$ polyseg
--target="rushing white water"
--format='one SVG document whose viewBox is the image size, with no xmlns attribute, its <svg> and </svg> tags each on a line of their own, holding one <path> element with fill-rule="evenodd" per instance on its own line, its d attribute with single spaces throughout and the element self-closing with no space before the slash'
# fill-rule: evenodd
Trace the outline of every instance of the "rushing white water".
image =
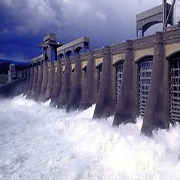
<svg viewBox="0 0 180 180">
<path fill-rule="evenodd" d="M 13 180 L 40 180 L 38 179 L 47 180 L 180 180 L 180 163 L 179 159 L 180 149 L 180 126 L 171 127 L 169 131 L 162 130 L 155 133 L 153 139 L 140 135 L 140 131 L 142 120 L 139 118 L 136 124 L 121 125 L 117 128 L 111 127 L 113 116 L 107 120 L 92 120 L 94 106 L 83 112 L 75 112 L 68 114 L 63 110 L 48 107 L 48 103 L 44 104 L 38 104 L 31 100 L 26 100 L 23 96 L 18 96 L 11 100 L 0 100 L 0 180 L 8 179 Z"/>
</svg>

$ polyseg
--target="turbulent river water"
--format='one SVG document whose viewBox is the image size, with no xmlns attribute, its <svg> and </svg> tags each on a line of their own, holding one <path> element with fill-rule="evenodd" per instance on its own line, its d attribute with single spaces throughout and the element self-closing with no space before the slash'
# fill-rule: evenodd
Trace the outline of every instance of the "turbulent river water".
<svg viewBox="0 0 180 180">
<path fill-rule="evenodd" d="M 25 99 L 23 96 L 18 96 L 13 99 L 0 100 L 0 179 L 3 180 L 94 180 L 180 180 L 180 162 L 179 158 L 180 150 L 180 126 L 172 127 L 167 131 L 163 130 L 154 133 L 153 138 L 148 138 L 140 133 L 142 123 L 142 119 L 138 118 L 136 124 L 121 125 L 117 128 L 111 127 L 113 116 L 107 119 L 97 120 L 92 120 L 94 106 L 82 112 L 75 112 L 67 114 L 64 110 L 49 107 L 49 102 L 43 104 L 38 104 L 34 101 Z"/>
</svg>

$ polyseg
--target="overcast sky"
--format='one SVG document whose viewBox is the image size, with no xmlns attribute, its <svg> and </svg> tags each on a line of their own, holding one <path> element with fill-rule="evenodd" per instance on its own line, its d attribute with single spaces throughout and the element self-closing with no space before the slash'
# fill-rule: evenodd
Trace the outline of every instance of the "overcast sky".
<svg viewBox="0 0 180 180">
<path fill-rule="evenodd" d="M 136 14 L 153 7 L 161 4 L 162 0 L 0 0 L 0 58 L 15 60 L 22 60 L 26 61 L 35 56 L 41 54 L 41 49 L 40 49 L 34 45 L 41 43 L 45 34 L 49 32 L 55 33 L 59 42 L 66 43 L 82 36 L 86 36 L 90 38 L 91 48 L 92 49 L 108 45 L 120 43 L 127 39 L 134 39 L 136 34 Z"/>
</svg>

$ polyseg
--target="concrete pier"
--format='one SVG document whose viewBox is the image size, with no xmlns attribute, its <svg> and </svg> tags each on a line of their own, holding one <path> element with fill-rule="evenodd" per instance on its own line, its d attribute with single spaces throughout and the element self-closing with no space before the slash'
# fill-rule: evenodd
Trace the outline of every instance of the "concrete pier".
<svg viewBox="0 0 180 180">
<path fill-rule="evenodd" d="M 68 112 L 73 110 L 77 110 L 79 107 L 80 102 L 82 94 L 82 78 L 81 61 L 79 55 L 76 55 L 75 64 L 75 68 L 73 76 L 74 80 L 72 84 L 71 91 L 67 106 L 66 111 Z"/>
<path fill-rule="evenodd" d="M 142 132 L 146 134 L 147 135 L 152 135 L 152 130 L 160 128 L 164 129 L 169 127 L 169 105 L 168 101 L 169 101 L 168 94 L 169 96 L 168 71 L 168 62 L 166 59 L 165 55 L 165 51 L 163 39 L 163 34 L 159 32 L 157 33 L 156 34 L 156 41 L 154 46 L 154 50 L 153 65 L 152 74 L 149 92 L 149 96 L 148 97 L 146 110 L 142 127 Z"/>
<path fill-rule="evenodd" d="M 122 123 L 134 123 L 136 118 L 138 114 L 137 100 L 136 98 L 136 102 L 134 98 L 135 96 L 133 95 L 138 93 L 133 81 L 134 81 L 133 77 L 134 77 L 136 72 L 135 69 L 135 65 L 133 57 L 133 52 L 132 43 L 131 41 L 127 41 L 126 44 L 125 57 L 123 70 L 123 74 L 121 86 L 119 96 L 118 103 L 116 109 L 115 117 L 114 118 L 113 125 L 118 125 Z M 135 81 L 137 82 L 137 78 Z"/>
<path fill-rule="evenodd" d="M 69 98 L 71 90 L 71 66 L 70 59 L 67 57 L 65 60 L 65 70 L 63 74 L 62 85 L 62 87 L 58 102 L 58 107 L 61 108 L 66 108 Z"/>
<path fill-rule="evenodd" d="M 115 107 L 115 99 L 116 98 L 112 97 L 112 62 L 111 58 L 110 49 L 107 45 L 106 47 L 104 47 L 103 59 L 102 74 L 101 81 L 99 89 L 97 101 L 95 111 L 93 117 L 94 118 L 106 118 L 112 115 L 113 115 Z"/>
<path fill-rule="evenodd" d="M 44 96 L 47 88 L 48 78 L 48 66 L 47 61 L 44 61 L 43 68 L 43 77 L 40 93 L 40 97 L 39 95 L 38 101 L 40 102 L 44 100 Z"/>
<path fill-rule="evenodd" d="M 36 86 L 34 99 L 37 100 L 38 100 L 40 93 L 43 79 L 43 66 L 42 62 L 41 62 L 38 67 L 38 73 L 37 86 Z"/>
<path fill-rule="evenodd" d="M 30 98 L 34 99 L 36 91 L 38 76 L 38 67 L 37 63 L 34 67 L 34 75 L 32 87 L 31 91 Z"/>
<path fill-rule="evenodd" d="M 89 55 L 87 67 L 86 72 L 84 83 L 83 92 L 82 91 L 82 96 L 79 109 L 82 110 L 89 108 L 92 104 L 95 104 L 96 100 L 96 89 L 95 85 L 96 81 L 95 70 L 95 65 L 93 56 L 93 52 L 90 52 Z"/>
<path fill-rule="evenodd" d="M 180 103 L 180 83 L 179 79 L 180 65 L 180 26 L 170 28 L 166 31 L 145 37 L 127 41 L 120 44 L 116 44 L 91 51 L 81 53 L 84 47 L 89 47 L 89 42 L 83 39 L 66 44 L 59 47 L 59 43 L 52 43 L 51 39 L 48 35 L 48 41 L 44 41 L 41 47 L 43 47 L 43 54 L 34 58 L 30 61 L 31 65 L 29 79 L 27 75 L 26 88 L 27 98 L 31 96 L 31 91 L 36 85 L 36 97 L 41 101 L 51 99 L 51 105 L 60 108 L 65 108 L 68 112 L 72 110 L 82 110 L 87 108 L 96 102 L 96 105 L 93 118 L 106 118 L 114 114 L 113 126 L 117 126 L 122 123 L 134 123 L 136 118 L 140 116 L 144 117 L 142 128 L 142 132 L 148 135 L 152 135 L 152 131 L 159 128 L 168 129 L 170 122 L 175 123 L 180 121 L 180 115 L 179 111 Z M 35 81 L 36 73 L 36 69 L 34 69 L 34 65 L 45 59 L 42 72 L 42 66 L 38 68 L 38 76 Z M 54 70 L 54 62 L 49 61 L 53 59 L 50 53 L 55 53 L 55 60 L 57 55 L 61 57 L 61 61 L 58 60 Z M 19 72 L 19 76 L 23 73 Z M 80 53 L 78 56 L 76 53 Z"/>
<path fill-rule="evenodd" d="M 30 78 L 28 87 L 27 94 L 26 98 L 30 98 L 32 88 L 34 76 L 34 69 L 33 65 L 30 69 Z"/>
<path fill-rule="evenodd" d="M 56 106 L 58 103 L 58 99 L 61 91 L 62 81 L 62 73 L 61 60 L 57 60 L 57 68 L 54 79 L 53 91 L 51 99 L 51 103 L 49 104 L 52 106 Z"/>
<path fill-rule="evenodd" d="M 27 68 L 26 79 L 25 90 L 23 95 L 25 96 L 27 94 L 28 88 L 30 77 L 30 68 Z"/>
<path fill-rule="evenodd" d="M 54 66 L 54 61 L 49 63 L 50 64 L 50 68 L 48 76 L 48 80 L 47 87 L 43 101 L 45 102 L 46 101 L 50 99 L 52 95 L 53 92 L 54 80 L 55 71 Z"/>
</svg>

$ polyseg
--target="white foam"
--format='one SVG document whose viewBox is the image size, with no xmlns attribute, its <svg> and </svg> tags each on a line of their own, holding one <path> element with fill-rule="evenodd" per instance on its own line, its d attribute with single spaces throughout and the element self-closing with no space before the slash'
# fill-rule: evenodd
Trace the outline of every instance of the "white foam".
<svg viewBox="0 0 180 180">
<path fill-rule="evenodd" d="M 179 161 L 180 147 L 180 126 L 175 127 L 171 127 L 169 131 L 162 130 L 154 133 L 154 138 L 150 138 L 140 135 L 140 131 L 142 123 L 142 119 L 137 119 L 137 124 L 132 124 L 122 125 L 117 128 L 111 127 L 113 117 L 99 121 L 97 120 L 92 120 L 93 113 L 95 106 L 92 107 L 82 112 L 75 112 L 67 114 L 64 110 L 48 107 L 49 102 L 42 104 L 38 104 L 31 100 L 27 100 L 22 96 L 18 96 L 11 100 L 0 100 L 0 180 L 8 179 L 13 180 L 35 180 L 39 179 L 46 180 L 113 180 L 180 180 L 180 165 Z"/>
</svg>

